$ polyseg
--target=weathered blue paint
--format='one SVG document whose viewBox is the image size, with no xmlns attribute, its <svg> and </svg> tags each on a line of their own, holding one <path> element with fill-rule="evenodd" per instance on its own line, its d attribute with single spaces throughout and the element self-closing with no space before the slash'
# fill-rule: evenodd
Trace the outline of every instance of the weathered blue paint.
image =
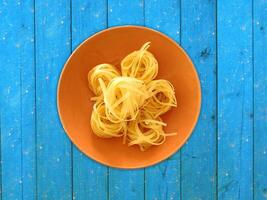
<svg viewBox="0 0 267 200">
<path fill-rule="evenodd" d="M 88 199 L 100 200 L 104 200 L 108 198 L 108 183 L 107 185 L 108 177 L 108 169 L 104 166 L 93 161 L 86 156 L 82 153 L 73 145 L 73 198 L 77 200 Z M 106 28 L 107 24 L 107 5 L 105 0 L 99 1 L 94 1 L 78 0 L 72 3 L 72 27 L 71 25 L 72 33 L 72 48 L 73 50 L 84 40 L 93 34 L 101 30 Z"/>
<path fill-rule="evenodd" d="M 214 199 L 216 196 L 216 1 L 201 0 L 195 1 L 183 0 L 181 3 L 181 11 L 182 15 L 181 20 L 181 45 L 187 52 L 192 59 L 198 72 L 201 83 L 202 95 L 202 100 L 201 111 L 198 123 L 193 134 L 186 145 L 181 149 L 181 176 L 182 180 L 181 185 L 182 199 Z"/>
<path fill-rule="evenodd" d="M 254 0 L 253 10 L 254 16 L 253 15 L 254 22 L 253 20 L 254 35 L 253 39 L 254 45 L 254 106 L 254 180 L 255 178 L 254 187 L 254 200 L 262 200 L 267 199 L 267 133 L 266 135 L 267 129 L 267 61 L 266 57 L 267 53 L 267 0 Z"/>
<path fill-rule="evenodd" d="M 36 157 L 36 136 L 35 132 L 36 128 L 35 123 L 35 119 L 36 115 L 35 110 L 35 63 L 34 40 L 34 1 L 26 1 L 19 4 L 18 1 L 17 4 L 21 5 L 20 10 L 22 16 L 22 28 L 25 32 L 23 36 L 19 37 L 24 38 L 22 43 L 21 62 L 21 128 L 21 139 L 22 147 L 21 151 L 22 157 L 21 165 L 22 169 L 22 176 L 21 180 L 23 193 L 22 194 L 22 199 L 32 200 L 36 198 Z"/>
<path fill-rule="evenodd" d="M 129 1 L 121 0 L 108 0 L 108 25 L 109 27 L 123 25 L 144 25 L 144 2 L 141 0 L 127 0 Z"/>
<path fill-rule="evenodd" d="M 35 23 L 36 45 L 36 104 L 37 128 L 36 132 L 37 136 L 37 194 L 40 199 L 72 199 L 71 147 L 71 144 L 63 130 L 60 122 L 58 116 L 56 104 L 57 82 L 62 68 L 71 51 L 70 28 L 70 1 L 63 0 L 57 1 L 50 0 L 44 1 L 40 0 L 36 0 L 35 5 Z"/>
<path fill-rule="evenodd" d="M 0 87 L 1 97 L 0 101 L 1 113 L 0 121 L 1 129 L 1 187 L 3 191 L 0 198 L 7 199 L 34 199 L 36 195 L 36 179 L 35 175 L 36 171 L 35 160 L 35 90 L 34 47 L 34 22 L 33 1 L 20 2 L 18 1 L 2 1 L 0 5 L 0 60 L 1 65 L 0 70 L 1 77 L 0 80 Z"/>
<path fill-rule="evenodd" d="M 236 199 L 249 200 L 253 198 L 253 123 L 253 75 L 252 52 L 252 2 L 249 0 L 234 0 L 227 3 L 223 1 L 218 1 L 217 11 L 218 19 L 217 23 L 218 29 L 218 111 L 218 199 Z"/>
<path fill-rule="evenodd" d="M 164 162 L 154 166 L 145 169 L 145 195 L 146 199 L 173 199 L 177 200 L 180 199 L 181 192 L 180 189 L 180 183 L 181 179 L 180 174 L 180 152 L 178 152 Z M 173 39 L 178 43 L 180 43 L 180 14 L 181 16 L 180 7 L 180 0 L 171 0 L 163 1 L 145 0 L 145 24 L 146 26 L 162 32 L 164 33 Z"/>
</svg>

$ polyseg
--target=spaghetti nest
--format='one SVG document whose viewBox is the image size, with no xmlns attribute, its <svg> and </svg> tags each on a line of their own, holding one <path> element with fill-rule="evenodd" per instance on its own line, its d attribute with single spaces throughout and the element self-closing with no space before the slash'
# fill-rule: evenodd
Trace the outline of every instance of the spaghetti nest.
<svg viewBox="0 0 267 200">
<path fill-rule="evenodd" d="M 170 82 L 162 79 L 154 80 L 158 73 L 158 62 L 151 52 L 147 50 L 151 44 L 148 41 L 138 50 L 131 53 L 124 58 L 121 63 L 121 76 L 116 67 L 110 64 L 101 64 L 94 67 L 88 74 L 89 88 L 96 96 L 91 99 L 95 102 L 91 116 L 91 126 L 94 134 L 102 138 L 123 137 L 123 143 L 127 141 L 129 146 L 138 145 L 141 151 L 145 151 L 150 147 L 154 145 L 159 145 L 165 142 L 166 136 L 173 136 L 177 133 L 164 133 L 164 127 L 168 125 L 163 122 L 159 116 L 165 113 L 173 107 L 177 106 L 174 88 Z"/>
<path fill-rule="evenodd" d="M 97 136 L 105 138 L 115 137 L 119 137 L 123 135 L 124 128 L 125 124 L 123 122 L 119 123 L 114 123 L 110 121 L 107 117 L 105 109 L 106 108 L 104 102 L 99 101 L 94 104 L 92 113 L 91 118 L 91 126 L 93 131 Z"/>
<path fill-rule="evenodd" d="M 147 100 L 143 107 L 149 113 L 155 118 L 165 113 L 173 107 L 176 107 L 177 102 L 176 101 L 175 94 L 173 86 L 169 81 L 160 79 L 162 80 L 154 80 L 150 82 L 147 86 L 147 90 L 148 92 L 151 96 Z"/>
<path fill-rule="evenodd" d="M 136 78 L 140 80 L 142 80 L 146 83 L 150 82 L 152 80 L 157 76 L 158 72 L 158 63 L 153 54 L 146 50 L 150 47 L 150 42 L 147 42 L 142 46 L 140 50 L 135 51 L 126 56 L 121 62 L 121 71 L 123 76 L 135 77 Z"/>
<path fill-rule="evenodd" d="M 127 136 L 129 140 L 129 146 L 134 145 L 139 145 L 140 149 L 144 151 L 153 145 L 158 145 L 162 144 L 165 140 L 167 135 L 168 136 L 176 135 L 176 133 L 168 133 L 166 134 L 163 129 L 163 127 L 167 125 L 166 123 L 162 122 L 161 118 L 159 117 L 155 118 L 147 112 L 141 111 L 137 119 L 130 122 L 129 121 L 127 132 Z"/>
<path fill-rule="evenodd" d="M 88 79 L 89 87 L 94 94 L 97 95 L 101 95 L 102 93 L 102 91 L 100 87 L 99 79 L 103 79 L 102 80 L 106 86 L 107 86 L 110 81 L 114 78 L 120 76 L 120 74 L 114 66 L 110 64 L 102 64 L 95 66 L 88 74 Z"/>
<path fill-rule="evenodd" d="M 126 121 L 130 121 L 135 119 L 139 111 L 139 109 L 143 104 L 146 99 L 147 99 L 146 88 L 143 82 L 135 78 L 129 77 L 117 77 L 111 80 L 106 89 L 103 85 L 104 102 L 106 106 L 106 114 L 108 119 L 112 122 L 116 123 Z"/>
</svg>

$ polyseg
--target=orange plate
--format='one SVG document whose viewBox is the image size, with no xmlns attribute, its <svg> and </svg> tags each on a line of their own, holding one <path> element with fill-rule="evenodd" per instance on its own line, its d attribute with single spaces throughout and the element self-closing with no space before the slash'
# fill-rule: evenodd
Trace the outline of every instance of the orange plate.
<svg viewBox="0 0 267 200">
<path fill-rule="evenodd" d="M 177 151 L 185 142 L 191 134 L 199 116 L 201 101 L 201 93 L 200 84 L 197 73 L 191 60 L 182 48 L 171 39 L 163 34 L 154 30 L 148 28 L 136 26 L 123 26 L 112 28 L 99 32 L 86 40 L 75 50 L 66 63 L 59 79 L 57 99 L 59 116 L 66 132 L 74 144 L 84 153 L 91 158 L 101 163 L 112 167 L 121 168 L 140 168 L 150 166 L 159 162 L 167 158 Z M 163 78 L 168 80 L 174 85 L 178 107 L 171 110 L 161 117 L 167 123 L 166 132 L 178 132 L 177 136 L 167 137 L 166 142 L 159 146 L 152 147 L 145 152 L 141 152 L 137 146 L 128 147 L 127 144 L 122 144 L 122 138 L 103 139 L 98 137 L 93 134 L 90 126 L 90 118 L 93 104 L 89 99 L 94 95 L 88 90 L 87 75 L 88 71 L 96 65 L 102 63 L 110 63 L 118 67 L 120 66 L 120 61 L 127 55 L 133 51 L 138 49 L 147 41 L 151 42 L 150 50 L 159 62 L 159 72 L 157 79 Z"/>
</svg>

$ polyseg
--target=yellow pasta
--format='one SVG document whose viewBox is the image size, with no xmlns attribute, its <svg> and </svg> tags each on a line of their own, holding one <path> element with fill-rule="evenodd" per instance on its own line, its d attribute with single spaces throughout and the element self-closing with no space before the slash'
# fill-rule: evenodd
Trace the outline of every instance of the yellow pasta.
<svg viewBox="0 0 267 200">
<path fill-rule="evenodd" d="M 127 77 L 117 77 L 112 79 L 105 90 L 103 87 L 104 100 L 106 107 L 106 114 L 109 120 L 116 123 L 123 121 L 129 121 L 135 119 L 139 111 L 139 109 L 143 104 L 147 97 L 146 88 L 143 82 L 135 78 Z"/>
<path fill-rule="evenodd" d="M 93 107 L 93 109 L 91 117 L 91 126 L 94 133 L 98 136 L 103 138 L 118 137 L 122 136 L 124 131 L 124 127 L 125 123 L 124 122 L 118 123 L 113 123 L 109 121 L 106 115 L 104 102 L 96 102 Z"/>
<path fill-rule="evenodd" d="M 147 42 L 142 46 L 140 50 L 135 51 L 126 56 L 121 62 L 121 71 L 123 76 L 134 77 L 138 79 L 142 80 L 146 83 L 150 82 L 152 80 L 157 76 L 158 72 L 158 63 L 153 54 L 146 50 L 150 47 L 150 42 Z"/>
<path fill-rule="evenodd" d="M 176 107 L 177 105 L 174 89 L 174 88 L 170 82 L 166 80 L 161 79 L 159 80 L 154 80 L 150 82 L 147 86 L 147 90 L 151 97 L 147 99 L 143 107 L 145 111 L 149 113 L 155 118 L 165 113 L 173 107 Z"/>
<path fill-rule="evenodd" d="M 112 64 L 101 64 L 94 67 L 88 74 L 89 87 L 96 96 L 92 97 L 91 100 L 95 101 L 91 117 L 91 126 L 94 134 L 102 138 L 123 137 L 123 144 L 127 141 L 129 146 L 138 145 L 141 151 L 145 151 L 150 147 L 154 145 L 160 145 L 165 141 L 166 137 L 176 135 L 176 133 L 170 133 L 166 134 L 163 129 L 166 125 L 159 116 L 165 113 L 173 107 L 177 106 L 174 88 L 170 82 L 162 79 L 158 80 L 154 80 L 158 72 L 158 63 L 153 54 L 147 51 L 151 43 L 147 42 L 138 50 L 133 52 L 124 58 L 121 63 L 121 70 L 122 76 Z"/>
<path fill-rule="evenodd" d="M 110 64 L 100 64 L 96 66 L 88 73 L 88 77 L 89 87 L 94 94 L 98 96 L 102 94 L 102 91 L 100 87 L 98 79 L 101 78 L 105 84 L 106 85 L 114 78 L 118 76 L 120 76 L 120 74 L 114 66 Z"/>
<path fill-rule="evenodd" d="M 135 145 L 139 145 L 141 151 L 145 151 L 147 149 L 152 145 L 158 145 L 162 144 L 165 140 L 166 136 L 176 135 L 176 133 L 174 133 L 166 134 L 163 129 L 163 126 L 167 126 L 162 121 L 160 117 L 155 118 L 149 114 L 145 112 L 140 112 L 140 113 L 137 119 L 133 121 L 129 122 L 128 128 L 127 131 L 127 137 L 129 141 L 128 145 L 130 146 Z"/>
</svg>

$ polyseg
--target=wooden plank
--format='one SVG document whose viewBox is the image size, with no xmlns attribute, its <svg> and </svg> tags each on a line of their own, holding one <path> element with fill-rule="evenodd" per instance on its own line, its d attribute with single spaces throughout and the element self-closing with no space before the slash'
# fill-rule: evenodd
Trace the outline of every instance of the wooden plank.
<svg viewBox="0 0 267 200">
<path fill-rule="evenodd" d="M 143 2 L 142 0 L 108 0 L 108 25 L 109 27 L 113 26 L 126 25 L 144 25 L 144 21 Z"/>
<path fill-rule="evenodd" d="M 234 0 L 226 3 L 223 1 L 218 1 L 218 16 L 217 20 L 218 30 L 218 199 L 240 199 L 244 200 L 253 198 L 253 81 L 252 46 L 252 5 L 250 0 Z"/>
<path fill-rule="evenodd" d="M 35 56 L 34 47 L 34 1 L 26 1 L 21 3 L 17 0 L 17 4 L 21 5 L 21 13 L 22 23 L 21 27 L 26 32 L 21 36 L 23 47 L 22 45 L 23 50 L 21 53 L 21 106 L 21 123 L 22 145 L 22 187 L 23 191 L 22 198 L 25 199 L 35 199 L 37 194 L 36 193 L 36 134 L 35 119 L 36 115 L 35 110 L 35 63 L 34 54 Z"/>
<path fill-rule="evenodd" d="M 18 33 L 21 28 L 21 22 L 15 19 L 18 17 L 20 7 L 16 5 L 16 2 L 1 2 L 1 22 L 0 24 L 1 30 L 1 53 L 0 55 L 1 63 L 5 63 L 5 67 L 1 67 L 1 115 L 1 144 L 2 178 L 2 199 L 22 199 L 22 188 L 21 179 L 22 175 L 21 160 L 22 160 L 21 153 L 22 144 L 21 143 L 21 84 L 20 79 L 21 65 L 19 56 L 21 51 L 21 42 Z M 11 7 L 14 10 L 11 12 Z"/>
<path fill-rule="evenodd" d="M 70 142 L 63 130 L 57 114 L 56 101 L 57 82 L 62 68 L 71 51 L 70 42 L 70 1 L 61 0 L 57 1 L 49 0 L 46 1 L 38 0 L 35 2 L 36 16 L 35 20 L 36 36 L 36 90 L 37 128 L 37 190 L 38 198 L 43 199 L 72 199 L 71 156 L 71 147 Z"/>
<path fill-rule="evenodd" d="M 216 16 L 215 11 L 216 8 L 215 1 L 189 0 L 182 0 L 181 5 L 181 45 L 187 52 L 193 61 L 198 71 L 202 89 L 202 105 L 201 112 L 198 123 L 193 134 L 186 145 L 181 149 L 181 199 L 203 199 L 207 200 L 211 199 L 215 199 L 216 195 Z"/>
<path fill-rule="evenodd" d="M 145 169 L 145 195 L 146 199 L 180 199 L 180 151 L 179 151 L 167 160 L 149 168 Z M 169 36 L 173 39 L 178 43 L 180 43 L 180 0 L 169 0 L 163 1 L 145 0 L 145 24 L 146 26 L 162 32 Z"/>
<path fill-rule="evenodd" d="M 254 180 L 254 200 L 260 200 L 267 199 L 267 137 L 266 133 L 267 129 L 267 70 L 267 62 L 266 58 L 267 52 L 267 0 L 254 0 L 254 17 L 254 38 L 253 36 L 254 43 Z"/>
<path fill-rule="evenodd" d="M 22 2 L 18 1 L 2 1 L 0 5 L 0 16 L 1 20 L 0 25 L 1 30 L 0 37 L 0 63 L 3 64 L 0 68 L 1 79 L 0 77 L 1 97 L 0 101 L 1 113 L 1 139 L 2 185 L 3 192 L 0 198 L 7 199 L 34 199 L 36 194 L 35 181 L 36 180 L 35 173 L 35 101 L 34 56 L 34 24 L 33 1 Z"/>
<path fill-rule="evenodd" d="M 138 170 L 124 170 L 114 169 L 110 168 L 109 173 L 109 200 L 116 200 L 125 199 L 129 200 L 134 199 L 144 199 L 144 169 Z M 143 8 L 143 4 L 142 0 L 108 0 L 108 26 L 112 26 L 129 24 L 144 25 Z"/>
<path fill-rule="evenodd" d="M 107 179 L 108 181 L 107 167 L 99 164 L 92 160 L 87 157 L 82 153 L 74 146 L 73 151 L 73 199 L 79 200 L 80 199 L 86 199 L 103 200 L 107 199 L 108 195 L 108 188 Z M 76 0 L 72 2 L 72 49 L 74 50 L 82 41 L 96 32 L 97 32 L 107 27 L 107 5 L 105 0 L 97 1 Z"/>
</svg>

